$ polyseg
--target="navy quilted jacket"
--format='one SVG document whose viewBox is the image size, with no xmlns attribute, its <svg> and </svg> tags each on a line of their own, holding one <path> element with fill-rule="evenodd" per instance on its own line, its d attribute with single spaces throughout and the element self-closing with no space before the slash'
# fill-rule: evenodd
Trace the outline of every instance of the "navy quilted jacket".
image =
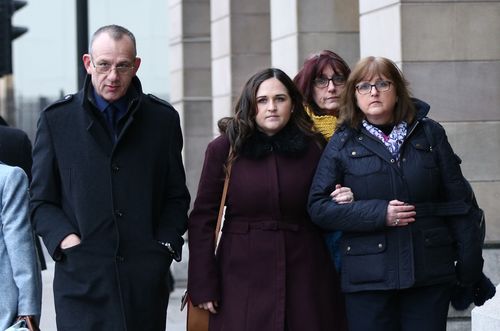
<svg viewBox="0 0 500 331">
<path fill-rule="evenodd" d="M 335 133 L 323 153 L 311 187 L 308 206 L 313 222 L 328 231 L 343 230 L 340 246 L 342 264 L 341 275 L 343 292 L 407 288 L 455 281 L 457 276 L 462 283 L 469 284 L 480 278 L 483 263 L 478 229 L 470 214 L 474 212 L 465 201 L 466 193 L 458 160 L 451 147 L 442 126 L 431 120 L 422 121 L 429 111 L 429 105 L 415 98 L 418 113 L 416 119 L 408 128 L 408 133 L 401 148 L 399 161 L 395 160 L 383 143 L 364 129 L 341 128 Z M 406 227 L 386 227 L 385 222 L 388 203 L 394 199 L 416 205 L 416 222 Z M 351 188 L 356 201 L 349 204 L 336 204 L 329 196 L 337 183 Z M 436 146 L 431 149 L 423 128 L 424 124 L 430 126 Z"/>
</svg>

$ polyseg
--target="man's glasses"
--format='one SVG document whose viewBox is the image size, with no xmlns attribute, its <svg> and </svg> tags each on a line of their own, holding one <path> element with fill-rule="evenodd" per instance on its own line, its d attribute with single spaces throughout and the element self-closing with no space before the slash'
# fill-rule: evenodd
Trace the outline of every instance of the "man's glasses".
<svg viewBox="0 0 500 331">
<path fill-rule="evenodd" d="M 319 88 L 324 88 L 328 86 L 330 81 L 332 81 L 333 85 L 336 86 L 341 86 L 345 85 L 347 79 L 343 76 L 333 76 L 332 78 L 320 77 L 314 79 L 314 85 Z"/>
<path fill-rule="evenodd" d="M 95 64 L 91 58 L 91 62 L 97 73 L 102 74 L 107 74 L 114 68 L 118 74 L 127 74 L 131 72 L 134 68 L 134 66 L 130 64 L 125 63 L 114 66 L 106 62 Z"/>
<path fill-rule="evenodd" d="M 356 85 L 357 92 L 363 95 L 368 94 L 370 93 L 373 87 L 375 87 L 378 92 L 384 92 L 390 90 L 390 89 L 392 82 L 385 80 L 380 80 L 376 82 L 374 83 L 376 84 L 371 84 L 367 82 L 360 83 Z"/>
</svg>

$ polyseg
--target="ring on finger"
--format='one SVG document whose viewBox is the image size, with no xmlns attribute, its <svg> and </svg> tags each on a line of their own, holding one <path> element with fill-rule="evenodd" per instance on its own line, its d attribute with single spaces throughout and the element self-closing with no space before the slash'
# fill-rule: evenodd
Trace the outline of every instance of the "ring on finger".
<svg viewBox="0 0 500 331">
<path fill-rule="evenodd" d="M 397 226 L 398 225 L 400 220 L 398 219 L 396 219 L 393 223 L 393 225 Z"/>
</svg>

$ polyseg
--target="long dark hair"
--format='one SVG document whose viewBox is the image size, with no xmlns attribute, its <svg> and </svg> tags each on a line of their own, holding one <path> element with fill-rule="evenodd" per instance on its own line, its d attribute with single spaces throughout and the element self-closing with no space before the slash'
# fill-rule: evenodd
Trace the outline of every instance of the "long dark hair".
<svg viewBox="0 0 500 331">
<path fill-rule="evenodd" d="M 234 108 L 234 116 L 222 118 L 218 122 L 218 126 L 221 133 L 225 133 L 228 137 L 232 150 L 232 154 L 229 158 L 229 164 L 240 154 L 242 147 L 248 138 L 252 136 L 257 129 L 257 125 L 255 121 L 257 106 L 256 95 L 261 84 L 265 81 L 271 78 L 276 78 L 285 86 L 292 102 L 292 111 L 290 119 L 287 125 L 294 125 L 307 136 L 312 137 L 321 141 L 321 137 L 313 128 L 313 122 L 306 113 L 304 109 L 302 96 L 290 77 L 286 73 L 279 69 L 275 68 L 267 68 L 256 73 L 246 82 Z"/>
<path fill-rule="evenodd" d="M 315 114 L 322 114 L 321 110 L 314 100 L 314 79 L 320 77 L 323 71 L 327 66 L 331 66 L 335 74 L 343 76 L 347 79 L 351 71 L 344 59 L 334 52 L 329 50 L 324 50 L 311 55 L 305 60 L 302 67 L 293 80 L 299 90 L 303 95 L 306 104 L 310 106 L 312 110 Z"/>
</svg>

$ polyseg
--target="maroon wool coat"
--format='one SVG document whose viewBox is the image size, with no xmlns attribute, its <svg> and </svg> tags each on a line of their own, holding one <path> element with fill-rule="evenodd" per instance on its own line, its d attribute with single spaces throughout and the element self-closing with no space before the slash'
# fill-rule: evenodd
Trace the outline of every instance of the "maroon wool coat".
<svg viewBox="0 0 500 331">
<path fill-rule="evenodd" d="M 207 148 L 197 196 L 188 224 L 190 258 L 189 262 L 188 291 L 194 304 L 215 300 L 219 302 L 218 313 L 211 316 L 209 330 L 248 331 L 284 331 L 286 326 L 289 331 L 309 330 L 322 331 L 340 330 L 344 317 L 337 277 L 320 232 L 311 222 L 306 210 L 306 203 L 309 189 L 321 152 L 314 142 L 307 143 L 307 152 L 299 158 L 273 153 L 259 159 L 239 157 L 233 165 L 226 204 L 225 221 L 216 259 L 213 254 L 214 243 L 213 236 L 224 179 L 223 165 L 228 155 L 229 143 L 226 135 L 221 135 L 209 144 Z"/>
</svg>

